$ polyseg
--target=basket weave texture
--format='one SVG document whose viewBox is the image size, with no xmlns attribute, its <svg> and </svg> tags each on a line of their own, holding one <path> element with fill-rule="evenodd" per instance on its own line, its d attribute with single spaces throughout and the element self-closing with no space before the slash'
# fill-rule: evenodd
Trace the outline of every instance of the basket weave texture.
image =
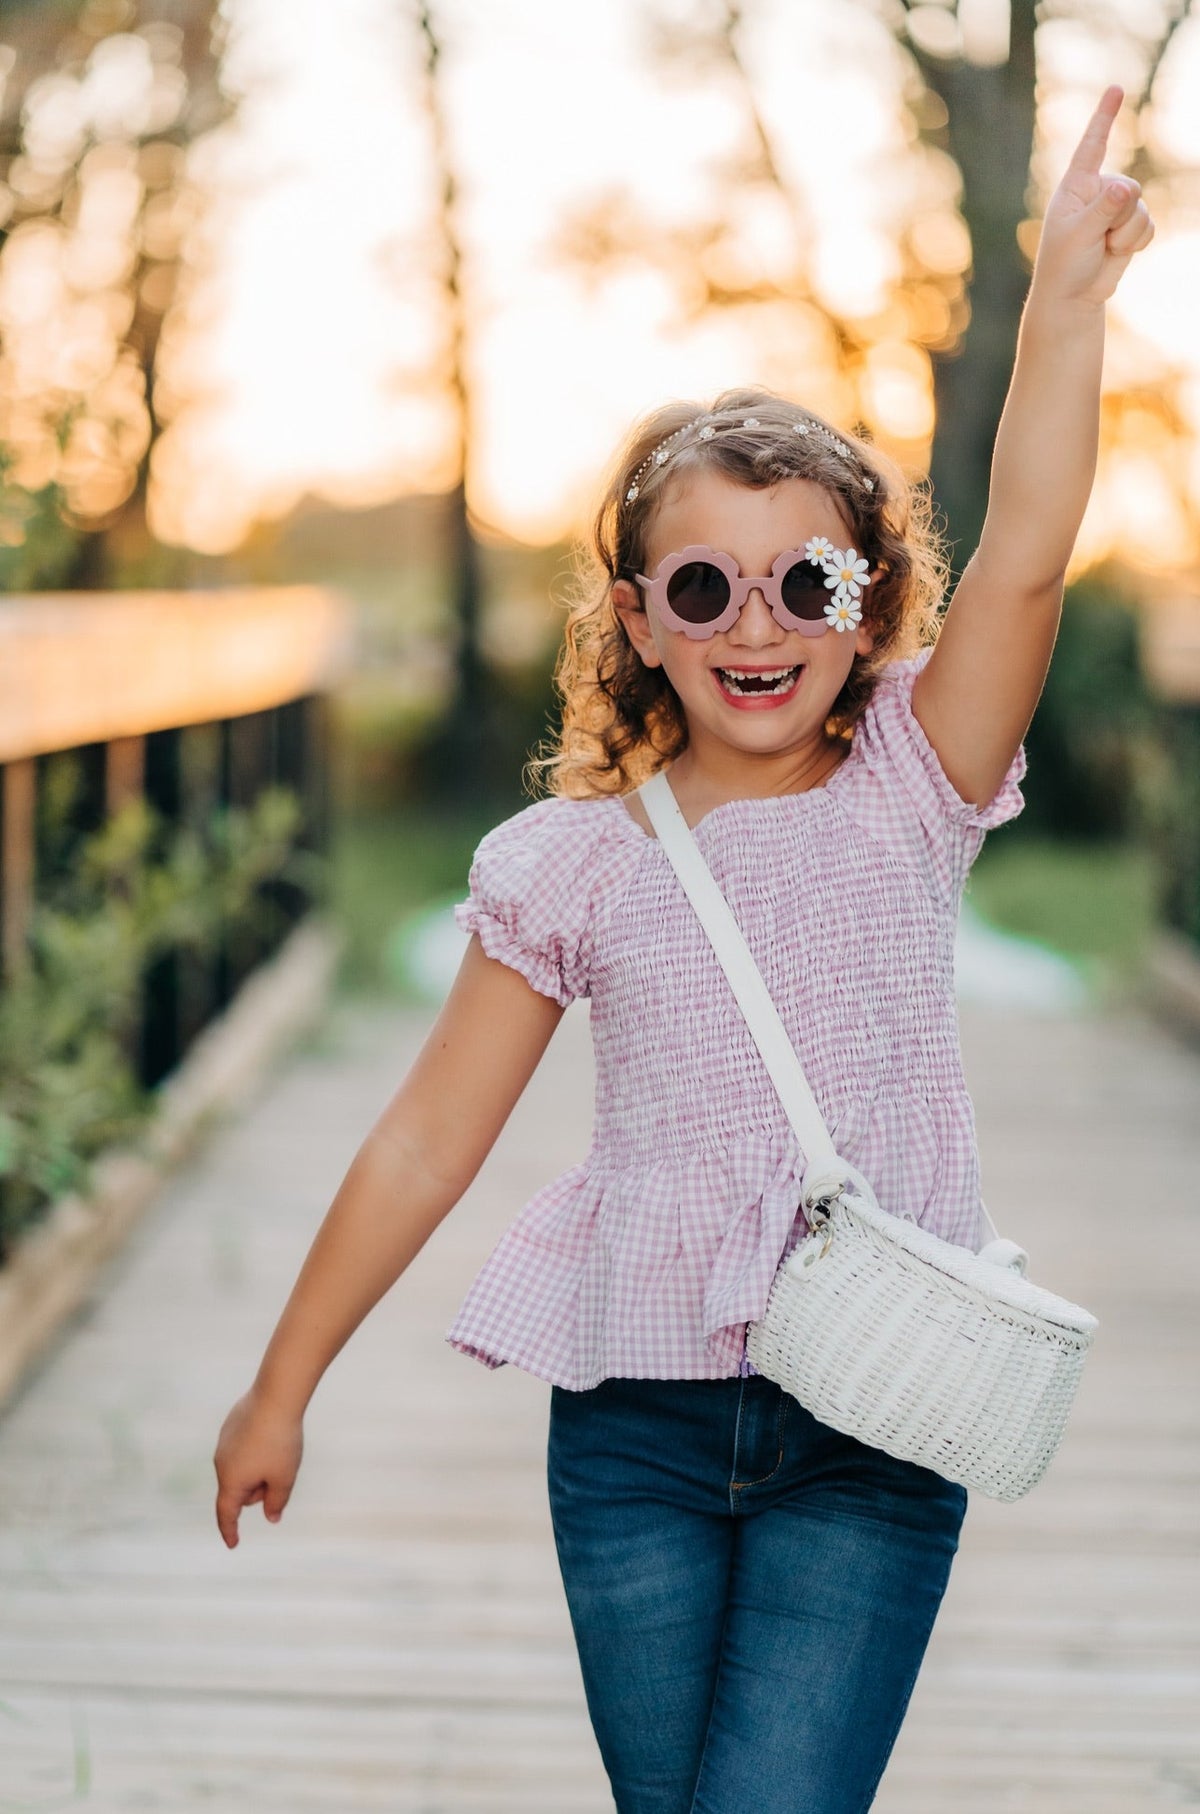
<svg viewBox="0 0 1200 1814">
<path fill-rule="evenodd" d="M 763 1318 L 747 1327 L 747 1354 L 756 1368 L 795 1396 L 820 1422 L 999 1500 L 1016 1500 L 1038 1483 L 1059 1447 L 1098 1320 L 1088 1311 L 1032 1283 L 1018 1273 L 938 1238 L 849 1190 L 828 1205 L 828 1222 L 809 1236 L 778 1269 Z"/>
</svg>

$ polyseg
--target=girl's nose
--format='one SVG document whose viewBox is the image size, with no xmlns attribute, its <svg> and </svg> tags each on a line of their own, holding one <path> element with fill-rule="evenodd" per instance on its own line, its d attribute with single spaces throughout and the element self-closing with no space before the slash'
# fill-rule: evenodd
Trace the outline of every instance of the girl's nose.
<svg viewBox="0 0 1200 1814">
<path fill-rule="evenodd" d="M 728 634 L 730 641 L 750 647 L 757 647 L 772 643 L 783 638 L 786 633 L 776 621 L 760 588 L 754 588 L 749 592 L 738 619 Z"/>
</svg>

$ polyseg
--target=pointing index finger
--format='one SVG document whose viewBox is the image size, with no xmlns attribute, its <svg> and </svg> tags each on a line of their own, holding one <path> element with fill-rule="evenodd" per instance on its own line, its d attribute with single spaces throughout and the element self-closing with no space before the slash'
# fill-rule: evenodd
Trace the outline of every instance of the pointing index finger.
<svg viewBox="0 0 1200 1814">
<path fill-rule="evenodd" d="M 1109 132 L 1124 99 L 1124 89 L 1113 83 L 1104 92 L 1087 125 L 1068 166 L 1071 171 L 1099 174 L 1106 149 Z"/>
</svg>

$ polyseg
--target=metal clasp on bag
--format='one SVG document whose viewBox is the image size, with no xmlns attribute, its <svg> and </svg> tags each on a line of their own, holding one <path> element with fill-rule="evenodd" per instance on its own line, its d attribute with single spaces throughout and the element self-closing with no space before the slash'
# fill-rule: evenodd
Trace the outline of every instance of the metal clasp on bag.
<svg viewBox="0 0 1200 1814">
<path fill-rule="evenodd" d="M 823 1232 L 824 1236 L 823 1244 L 818 1258 L 823 1259 L 829 1251 L 833 1237 L 833 1226 L 829 1212 L 831 1205 L 837 1201 L 837 1193 L 819 1197 L 811 1207 L 806 1206 L 805 1213 L 813 1232 Z"/>
<path fill-rule="evenodd" d="M 811 1206 L 802 1201 L 801 1205 L 812 1234 L 823 1234 L 823 1241 L 820 1252 L 807 1261 L 806 1265 L 816 1264 L 828 1255 L 833 1239 L 833 1227 L 829 1211 L 830 1206 L 837 1201 L 837 1193 L 830 1193 L 817 1199 Z"/>
</svg>

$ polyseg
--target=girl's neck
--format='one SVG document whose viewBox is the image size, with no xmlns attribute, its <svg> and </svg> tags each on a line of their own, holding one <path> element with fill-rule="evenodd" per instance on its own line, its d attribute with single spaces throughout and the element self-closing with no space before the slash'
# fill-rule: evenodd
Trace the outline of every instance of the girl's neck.
<svg viewBox="0 0 1200 1814">
<path fill-rule="evenodd" d="M 824 737 L 819 744 L 802 749 L 762 754 L 692 744 L 670 765 L 670 781 L 680 804 L 699 814 L 732 799 L 763 797 L 802 792 L 822 786 L 849 752 L 849 742 Z"/>
</svg>

